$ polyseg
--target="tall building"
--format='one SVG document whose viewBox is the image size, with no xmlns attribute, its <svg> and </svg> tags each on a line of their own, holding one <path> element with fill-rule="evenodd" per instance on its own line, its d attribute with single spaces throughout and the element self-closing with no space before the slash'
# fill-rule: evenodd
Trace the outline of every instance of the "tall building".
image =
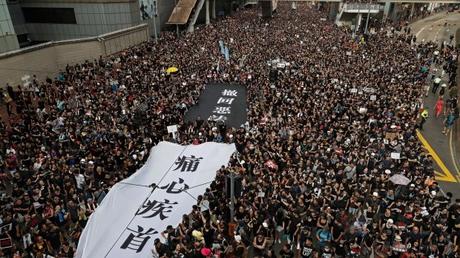
<svg viewBox="0 0 460 258">
<path fill-rule="evenodd" d="M 6 0 L 0 0 L 0 53 L 9 51 L 14 50 L 19 48 L 18 40 L 15 31 L 11 18 Z"/>
<path fill-rule="evenodd" d="M 180 6 L 182 0 L 0 0 L 0 53 L 9 51 L 43 42 L 76 39 L 92 37 L 145 23 L 149 24 L 149 31 L 152 36 L 166 26 L 176 4 Z M 213 14 L 227 13 L 229 0 L 206 0 L 213 10 Z M 193 9 L 202 17 L 197 23 L 204 22 L 204 13 L 206 8 L 202 8 L 204 0 L 193 0 L 195 4 L 191 6 L 189 12 Z M 189 20 L 190 13 L 181 25 L 183 30 Z M 194 18 L 193 24 L 198 19 Z"/>
<path fill-rule="evenodd" d="M 129 27 L 140 24 L 139 4 L 137 0 L 8 0 L 8 6 L 12 19 L 13 24 L 20 43 L 25 45 L 28 41 L 37 42 L 53 41 L 89 37 L 94 36 Z"/>
<path fill-rule="evenodd" d="M 175 4 L 174 0 L 0 0 L 0 53 L 43 42 L 64 40 L 91 37 L 134 26 L 144 22 L 149 24 L 151 36 L 154 31 L 153 25 L 157 25 L 157 32 L 167 20 Z"/>
</svg>

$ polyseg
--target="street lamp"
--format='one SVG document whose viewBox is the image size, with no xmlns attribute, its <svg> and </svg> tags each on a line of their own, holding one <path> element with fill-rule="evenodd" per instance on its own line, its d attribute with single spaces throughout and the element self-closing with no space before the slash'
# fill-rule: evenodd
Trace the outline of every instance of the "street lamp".
<svg viewBox="0 0 460 258">
<path fill-rule="evenodd" d="M 368 32 L 368 25 L 370 16 L 370 12 L 371 0 L 369 0 L 368 6 L 368 10 L 366 22 L 365 29 L 365 34 L 369 33 Z"/>
<path fill-rule="evenodd" d="M 153 20 L 154 32 L 155 36 L 154 34 L 155 43 L 158 43 L 158 39 L 157 26 L 156 20 L 158 16 L 157 7 L 157 1 L 153 1 L 154 5 Z"/>
</svg>

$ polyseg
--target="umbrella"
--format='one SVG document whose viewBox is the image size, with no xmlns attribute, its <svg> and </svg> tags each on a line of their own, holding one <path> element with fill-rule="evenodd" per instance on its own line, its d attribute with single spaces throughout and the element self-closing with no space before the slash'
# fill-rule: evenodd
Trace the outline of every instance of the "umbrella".
<svg viewBox="0 0 460 258">
<path fill-rule="evenodd" d="M 176 67 L 170 67 L 166 70 L 167 74 L 169 74 L 173 73 L 178 72 L 179 69 Z"/>
<path fill-rule="evenodd" d="M 409 184 L 411 180 L 405 176 L 400 174 L 395 174 L 397 175 L 393 175 L 389 180 L 395 184 L 398 185 L 407 185 Z"/>
</svg>

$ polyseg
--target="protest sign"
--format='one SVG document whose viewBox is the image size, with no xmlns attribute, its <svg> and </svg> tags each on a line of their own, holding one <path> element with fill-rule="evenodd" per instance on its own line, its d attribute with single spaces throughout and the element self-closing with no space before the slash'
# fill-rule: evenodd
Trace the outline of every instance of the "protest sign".
<svg viewBox="0 0 460 258">
<path fill-rule="evenodd" d="M 222 144 L 210 142 L 198 145 L 191 145 L 183 146 L 167 142 L 161 142 L 153 148 L 145 165 L 130 177 L 114 185 L 95 212 L 91 215 L 79 241 L 76 257 L 81 258 L 108 257 L 151 257 L 154 240 L 161 237 L 161 232 L 166 229 L 169 224 L 175 227 L 182 221 L 182 216 L 191 212 L 198 196 L 204 193 L 214 179 L 217 171 L 228 163 L 231 155 L 236 151 L 235 144 Z"/>
<path fill-rule="evenodd" d="M 207 120 L 221 122 L 233 127 L 239 127 L 246 122 L 247 118 L 246 101 L 246 89 L 244 86 L 232 84 L 214 84 L 210 85 L 207 85 L 200 97 L 198 104 L 192 107 L 185 115 L 185 122 L 193 121 L 198 119 L 203 120 Z"/>
</svg>

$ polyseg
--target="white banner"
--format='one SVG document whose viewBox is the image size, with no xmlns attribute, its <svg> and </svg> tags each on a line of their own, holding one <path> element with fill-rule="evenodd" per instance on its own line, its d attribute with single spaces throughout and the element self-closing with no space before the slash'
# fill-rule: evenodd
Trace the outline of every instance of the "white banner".
<svg viewBox="0 0 460 258">
<path fill-rule="evenodd" d="M 153 148 L 145 165 L 130 177 L 114 185 L 101 204 L 91 216 L 80 238 L 77 250 L 76 257 L 85 257 L 89 258 L 102 257 L 152 257 L 152 252 L 154 240 L 160 237 L 160 233 L 165 230 L 168 225 L 175 227 L 181 222 L 183 214 L 189 214 L 196 203 L 197 196 L 204 193 L 206 189 L 214 179 L 217 171 L 228 163 L 231 156 L 236 150 L 234 144 L 204 143 L 205 144 L 183 146 L 167 142 L 161 142 Z"/>
</svg>

